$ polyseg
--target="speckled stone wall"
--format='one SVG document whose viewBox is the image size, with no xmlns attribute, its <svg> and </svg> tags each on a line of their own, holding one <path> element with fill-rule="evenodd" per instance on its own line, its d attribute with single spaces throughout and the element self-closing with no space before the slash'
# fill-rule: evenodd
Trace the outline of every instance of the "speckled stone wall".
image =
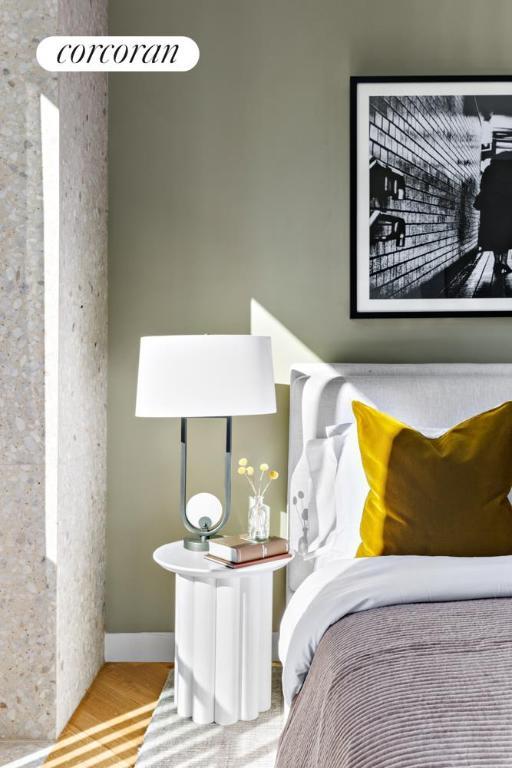
<svg viewBox="0 0 512 768">
<path fill-rule="evenodd" d="M 65 73 L 59 77 L 60 141 L 60 277 L 59 382 L 58 566 L 57 581 L 57 731 L 64 726 L 103 662 L 104 626 L 106 447 L 107 260 L 107 74 Z M 61 34 L 101 35 L 107 33 L 107 0 L 59 0 L 59 25 Z"/>
<path fill-rule="evenodd" d="M 0 666 L 0 738 L 46 738 L 55 728 L 56 673 L 55 664 L 56 578 L 55 563 L 46 557 L 45 522 L 44 342 L 44 300 L 43 219 L 40 97 L 44 94 L 52 104 L 57 102 L 57 83 L 55 77 L 40 69 L 35 61 L 35 41 L 55 31 L 57 22 L 57 0 L 3 0 L 0 4 L 1 53 L 0 92 L 0 461 Z"/>
<path fill-rule="evenodd" d="M 39 68 L 34 57 L 38 40 L 58 32 L 93 34 L 106 33 L 106 0 L 55 0 L 0 0 L 0 364 L 0 739 L 50 739 L 60 730 L 86 690 L 103 659 L 105 529 L 106 273 L 106 76 L 71 74 L 59 79 Z M 59 245 L 45 257 L 44 219 L 52 205 L 58 215 L 59 189 L 51 201 L 43 180 L 42 130 L 44 106 L 55 114 L 59 108 L 60 137 L 60 204 Z M 50 360 L 48 337 L 53 312 L 58 343 Z M 54 261 L 55 292 L 49 292 L 48 261 Z M 48 402 L 55 395 L 55 419 L 48 420 Z M 55 480 L 55 497 L 49 498 Z"/>
</svg>

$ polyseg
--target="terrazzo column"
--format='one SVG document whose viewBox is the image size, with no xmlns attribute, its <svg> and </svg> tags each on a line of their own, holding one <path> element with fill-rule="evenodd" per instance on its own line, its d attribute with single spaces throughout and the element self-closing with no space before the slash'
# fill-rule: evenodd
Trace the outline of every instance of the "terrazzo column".
<svg viewBox="0 0 512 768">
<path fill-rule="evenodd" d="M 107 74 L 67 73 L 59 76 L 60 151 L 59 388 L 58 429 L 59 460 L 58 465 L 57 674 L 57 731 L 64 726 L 103 662 L 104 640 L 105 525 L 106 487 L 107 297 Z M 89 35 L 107 34 L 107 0 L 59 0 L 59 25 L 61 33 Z"/>
<path fill-rule="evenodd" d="M 34 58 L 38 39 L 61 32 L 101 35 L 106 29 L 106 0 L 55 0 L 2 0 L 0 7 L 2 66 L 0 73 L 0 731 L 0 740 L 51 739 L 60 731 L 93 678 L 103 658 L 103 611 L 104 595 L 106 336 L 106 77 L 99 75 L 56 77 L 40 69 Z"/>
</svg>

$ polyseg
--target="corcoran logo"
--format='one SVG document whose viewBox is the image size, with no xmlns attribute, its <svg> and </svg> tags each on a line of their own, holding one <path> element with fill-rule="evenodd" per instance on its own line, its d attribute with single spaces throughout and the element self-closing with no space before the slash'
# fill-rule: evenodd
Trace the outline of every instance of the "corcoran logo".
<svg viewBox="0 0 512 768">
<path fill-rule="evenodd" d="M 153 37 L 141 36 L 124 37 L 120 36 L 52 36 L 44 39 L 39 43 L 36 56 L 39 65 L 50 72 L 69 71 L 186 71 L 192 69 L 199 61 L 199 49 L 195 41 L 188 37 L 178 36 Z"/>
</svg>

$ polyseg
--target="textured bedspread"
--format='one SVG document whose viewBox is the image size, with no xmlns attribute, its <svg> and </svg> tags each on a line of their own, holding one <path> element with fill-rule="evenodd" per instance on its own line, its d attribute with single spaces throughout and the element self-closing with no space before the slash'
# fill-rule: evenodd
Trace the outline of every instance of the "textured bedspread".
<svg viewBox="0 0 512 768">
<path fill-rule="evenodd" d="M 373 609 L 349 615 L 332 625 L 320 641 L 302 689 L 295 700 L 281 739 L 276 768 L 469 768 L 512 766 L 512 598 L 501 598 L 397 605 Z"/>
</svg>

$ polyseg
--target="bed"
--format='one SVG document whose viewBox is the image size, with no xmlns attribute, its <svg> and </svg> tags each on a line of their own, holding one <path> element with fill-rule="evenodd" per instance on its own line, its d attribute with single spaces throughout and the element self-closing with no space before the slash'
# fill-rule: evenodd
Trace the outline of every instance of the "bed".
<svg viewBox="0 0 512 768">
<path fill-rule="evenodd" d="M 512 365 L 457 364 L 413 365 L 316 364 L 293 369 L 291 381 L 289 475 L 289 537 L 296 555 L 288 569 L 287 584 L 288 602 L 281 628 L 279 650 L 283 668 L 283 691 L 289 714 L 280 740 L 276 768 L 431 768 L 467 766 L 512 767 L 512 557 L 382 557 L 354 559 L 339 547 L 338 521 L 330 503 L 329 474 L 322 446 L 328 426 L 353 421 L 351 405 L 355 398 L 374 406 L 419 429 L 426 426 L 448 428 L 480 412 L 512 399 Z M 313 446 L 321 461 L 304 461 L 304 455 Z M 318 493 L 318 474 L 325 470 L 323 494 Z"/>
</svg>

